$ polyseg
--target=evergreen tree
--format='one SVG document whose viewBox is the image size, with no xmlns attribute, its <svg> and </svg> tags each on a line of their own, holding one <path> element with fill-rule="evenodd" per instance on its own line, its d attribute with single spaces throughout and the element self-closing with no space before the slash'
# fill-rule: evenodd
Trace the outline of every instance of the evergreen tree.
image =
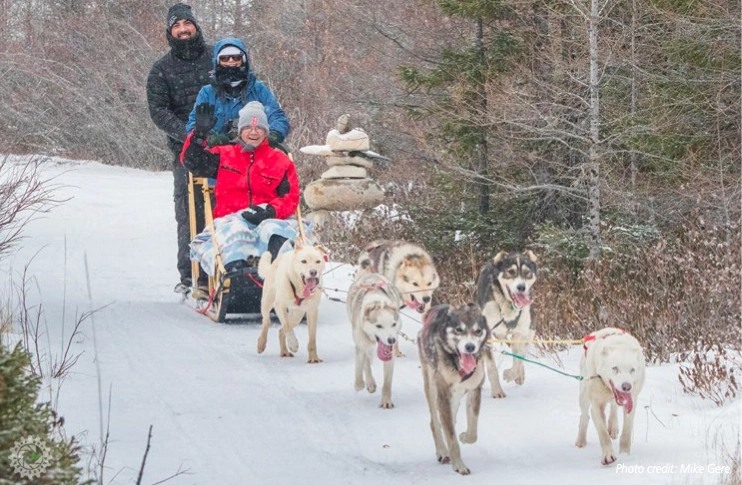
<svg viewBox="0 0 742 485">
<path fill-rule="evenodd" d="M 61 420 L 57 419 L 49 403 L 38 403 L 41 379 L 27 372 L 30 362 L 28 354 L 18 345 L 11 351 L 4 344 L 0 344 L 0 485 L 77 485 L 83 482 L 82 473 L 78 465 L 79 448 L 73 439 L 66 440 L 54 436 L 61 426 Z M 37 439 L 45 446 L 44 451 L 51 454 L 50 467 L 40 475 L 30 479 L 16 473 L 12 458 L 17 458 L 14 447 L 23 440 Z M 30 463 L 48 457 L 23 449 L 27 455 L 22 458 Z"/>
</svg>

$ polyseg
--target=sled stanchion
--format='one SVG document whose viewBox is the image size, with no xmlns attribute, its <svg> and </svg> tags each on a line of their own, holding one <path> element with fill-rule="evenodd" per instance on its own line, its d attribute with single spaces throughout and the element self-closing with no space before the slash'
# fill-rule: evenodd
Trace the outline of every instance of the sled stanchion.
<svg viewBox="0 0 742 485">
<path fill-rule="evenodd" d="M 193 240 L 198 232 L 196 210 L 195 187 L 195 180 L 192 173 L 189 170 L 188 175 L 188 199 L 189 209 L 188 213 L 189 217 L 189 228 L 191 241 Z M 200 269 L 198 261 L 191 260 L 191 271 L 192 285 L 197 284 L 200 274 Z"/>
</svg>

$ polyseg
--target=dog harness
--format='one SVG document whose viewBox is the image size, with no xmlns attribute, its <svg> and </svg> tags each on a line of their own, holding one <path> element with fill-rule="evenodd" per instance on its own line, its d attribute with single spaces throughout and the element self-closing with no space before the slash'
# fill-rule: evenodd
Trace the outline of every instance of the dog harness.
<svg viewBox="0 0 742 485">
<path fill-rule="evenodd" d="M 587 354 L 588 346 L 588 342 L 591 342 L 597 340 L 597 337 L 594 332 L 584 337 L 583 342 L 583 347 L 586 356 Z M 604 335 L 600 338 L 605 338 L 611 336 L 625 334 L 627 333 L 626 330 L 616 328 L 616 332 L 615 332 Z"/>
<path fill-rule="evenodd" d="M 513 329 L 518 326 L 517 325 L 521 316 L 522 312 L 522 309 L 518 314 L 513 320 L 507 321 L 503 318 L 496 324 L 493 326 L 492 330 L 493 330 L 499 326 L 504 323 L 508 329 Z"/>
</svg>

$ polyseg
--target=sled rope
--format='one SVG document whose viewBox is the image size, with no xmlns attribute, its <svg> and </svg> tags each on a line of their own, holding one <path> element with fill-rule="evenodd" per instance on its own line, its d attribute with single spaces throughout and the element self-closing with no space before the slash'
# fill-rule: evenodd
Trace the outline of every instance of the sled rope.
<svg viewBox="0 0 742 485">
<path fill-rule="evenodd" d="M 538 365 L 544 367 L 557 373 L 565 376 L 573 378 L 579 381 L 583 380 L 585 378 L 580 375 L 576 375 L 567 373 L 556 368 L 527 358 L 520 355 L 516 354 L 506 351 L 497 351 L 504 355 L 511 356 L 520 360 Z"/>
<path fill-rule="evenodd" d="M 488 339 L 486 343 L 494 343 L 517 344 L 560 344 L 581 345 L 584 343 L 584 339 L 544 339 L 522 340 L 496 339 Z"/>
</svg>

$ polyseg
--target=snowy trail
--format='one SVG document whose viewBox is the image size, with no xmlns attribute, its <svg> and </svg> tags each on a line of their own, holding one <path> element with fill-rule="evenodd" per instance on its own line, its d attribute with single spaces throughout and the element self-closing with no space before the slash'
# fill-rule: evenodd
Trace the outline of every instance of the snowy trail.
<svg viewBox="0 0 742 485">
<path fill-rule="evenodd" d="M 106 483 L 134 484 L 146 443 L 148 426 L 153 424 L 153 439 L 145 473 L 145 483 L 155 483 L 182 468 L 190 471 L 168 482 L 174 484 L 322 483 L 439 484 L 472 479 L 480 483 L 541 484 L 545 483 L 612 484 L 716 483 L 719 476 L 711 473 L 680 474 L 679 465 L 720 463 L 712 444 L 721 435 L 731 447 L 731 436 L 739 432 L 740 400 L 723 408 L 681 394 L 675 366 L 649 367 L 647 385 L 639 399 L 632 456 L 620 455 L 618 464 L 630 466 L 678 465 L 675 473 L 627 473 L 599 465 L 600 449 L 591 424 L 587 449 L 574 448 L 578 417 L 577 382 L 536 366 L 528 366 L 525 386 L 505 384 L 506 400 L 483 399 L 478 444 L 462 446 L 463 458 L 474 474 L 464 479 L 436 461 L 415 347 L 407 341 L 401 343 L 407 357 L 397 360 L 393 390 L 394 410 L 379 410 L 380 390 L 374 395 L 353 390 L 353 345 L 344 305 L 325 299 L 321 305 L 317 349 L 323 364 L 306 365 L 306 325 L 297 330 L 301 348 L 294 359 L 278 358 L 277 326 L 272 326 L 266 353 L 257 355 L 258 324 L 215 324 L 183 304 L 171 290 L 176 281 L 171 175 L 104 166 L 93 162 L 48 162 L 44 171 L 62 186 L 58 192 L 70 201 L 29 224 L 22 247 L 13 257 L 0 261 L 3 295 L 10 294 L 9 282 L 30 260 L 31 298 L 42 301 L 52 355 L 57 354 L 77 312 L 100 308 L 94 316 L 97 353 L 105 402 L 111 389 L 110 448 L 106 462 Z M 68 431 L 89 447 L 98 443 L 100 419 L 92 320 L 85 321 L 72 349 L 83 355 L 62 384 L 59 405 Z M 326 275 L 326 287 L 346 288 L 351 277 L 345 267 Z M 581 350 L 577 347 L 560 355 L 567 371 L 577 372 Z M 88 300 L 84 264 L 86 257 L 90 271 L 92 303 Z M 403 331 L 415 337 L 418 324 L 405 318 Z M 378 361 L 373 368 L 379 387 L 384 377 Z M 458 427 L 465 425 L 462 405 Z"/>
</svg>

